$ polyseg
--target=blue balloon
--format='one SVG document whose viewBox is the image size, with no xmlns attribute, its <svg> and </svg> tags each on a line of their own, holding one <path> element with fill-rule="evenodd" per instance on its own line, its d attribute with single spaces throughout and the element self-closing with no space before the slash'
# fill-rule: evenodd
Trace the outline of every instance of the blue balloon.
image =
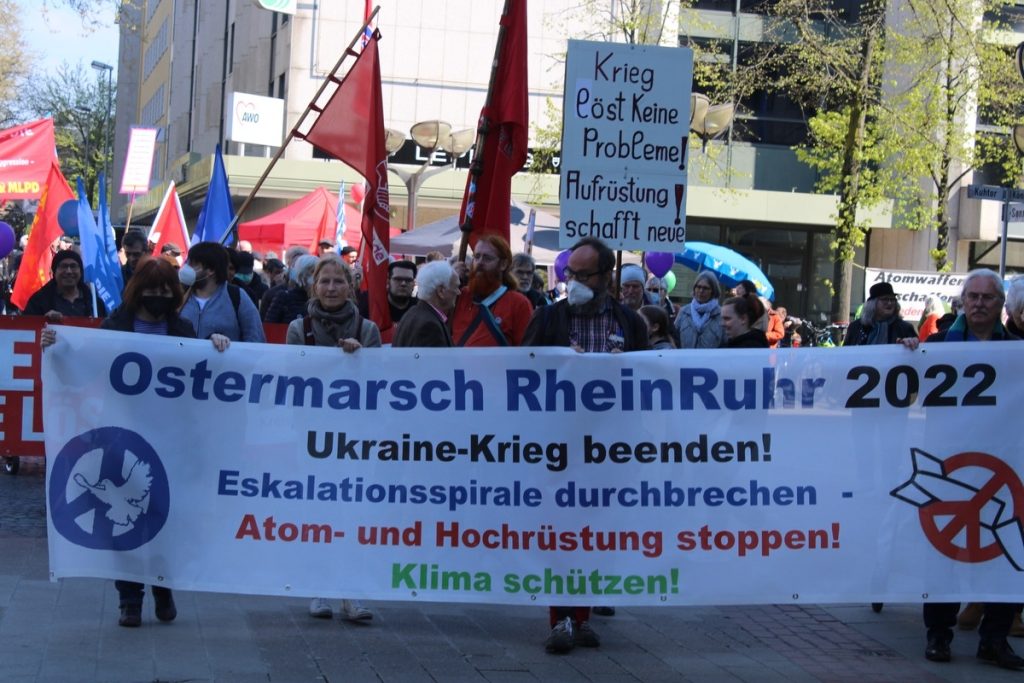
<svg viewBox="0 0 1024 683">
<path fill-rule="evenodd" d="M 67 237 L 77 237 L 79 234 L 78 219 L 78 210 L 79 200 L 67 200 L 59 207 L 58 214 L 58 223 Z"/>
</svg>

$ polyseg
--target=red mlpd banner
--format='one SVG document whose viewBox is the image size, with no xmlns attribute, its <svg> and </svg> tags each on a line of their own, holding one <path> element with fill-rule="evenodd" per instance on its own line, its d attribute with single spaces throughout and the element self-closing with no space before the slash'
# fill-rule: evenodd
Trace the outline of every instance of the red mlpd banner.
<svg viewBox="0 0 1024 683">
<path fill-rule="evenodd" d="M 0 200 L 23 199 L 37 199 L 41 196 L 51 164 L 56 158 L 53 119 L 47 118 L 0 131 Z"/>
</svg>

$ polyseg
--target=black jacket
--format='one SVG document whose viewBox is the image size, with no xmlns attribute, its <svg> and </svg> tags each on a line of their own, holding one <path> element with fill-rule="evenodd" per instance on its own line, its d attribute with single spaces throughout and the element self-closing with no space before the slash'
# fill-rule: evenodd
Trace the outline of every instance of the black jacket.
<svg viewBox="0 0 1024 683">
<path fill-rule="evenodd" d="M 843 341 L 843 346 L 867 345 L 867 336 L 872 328 L 864 326 L 859 318 L 850 323 Z M 900 318 L 896 318 L 889 326 L 887 343 L 891 344 L 898 343 L 898 339 L 913 337 L 917 338 L 917 333 L 912 324 Z"/>
<path fill-rule="evenodd" d="M 725 348 L 770 348 L 765 332 L 757 328 L 751 328 L 748 332 L 726 341 Z"/>
<path fill-rule="evenodd" d="M 570 310 L 568 300 L 564 299 L 551 305 L 537 308 L 534 312 L 523 338 L 522 346 L 551 346 L 570 347 L 569 322 Z M 609 298 L 613 314 L 621 329 L 624 342 L 622 351 L 637 351 L 650 349 L 647 326 L 638 314 L 613 299 Z"/>
<path fill-rule="evenodd" d="M 60 295 L 56 282 L 52 279 L 30 297 L 23 312 L 24 315 L 44 315 L 49 311 L 54 310 L 68 316 L 92 317 L 92 294 L 88 287 L 80 282 L 78 286 L 80 297 L 74 302 L 70 302 Z M 97 296 L 97 305 L 98 317 L 105 317 L 107 312 L 103 301 Z"/>
<path fill-rule="evenodd" d="M 134 314 L 128 311 L 124 306 L 119 306 L 112 315 L 102 322 L 101 329 L 130 332 L 134 332 Z M 168 329 L 167 335 L 176 337 L 195 338 L 196 334 L 190 322 L 172 314 L 167 317 Z"/>
</svg>

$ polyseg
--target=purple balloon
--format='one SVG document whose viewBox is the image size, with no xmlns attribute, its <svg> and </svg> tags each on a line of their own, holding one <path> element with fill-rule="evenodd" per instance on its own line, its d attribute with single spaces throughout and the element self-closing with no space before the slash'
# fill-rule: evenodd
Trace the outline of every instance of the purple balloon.
<svg viewBox="0 0 1024 683">
<path fill-rule="evenodd" d="M 663 277 L 666 273 L 670 271 L 675 258 L 672 253 L 662 252 L 647 252 L 645 258 L 645 262 L 650 272 L 659 278 Z"/>
<path fill-rule="evenodd" d="M 3 258 L 9 255 L 14 248 L 16 240 L 14 230 L 8 223 L 0 221 L 0 258 Z"/>
<path fill-rule="evenodd" d="M 560 283 L 566 281 L 565 273 L 571 253 L 571 250 L 564 250 L 557 255 L 554 265 L 556 277 Z"/>
</svg>

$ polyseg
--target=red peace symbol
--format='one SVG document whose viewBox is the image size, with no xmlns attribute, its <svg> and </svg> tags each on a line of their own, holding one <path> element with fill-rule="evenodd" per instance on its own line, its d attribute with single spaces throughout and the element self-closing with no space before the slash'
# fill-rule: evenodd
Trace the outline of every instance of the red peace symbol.
<svg viewBox="0 0 1024 683">
<path fill-rule="evenodd" d="M 981 546 L 981 510 L 1003 486 L 1007 486 L 1012 496 L 1013 518 L 1019 518 L 1024 511 L 1024 487 L 1013 469 L 1003 461 L 991 455 L 977 452 L 968 452 L 951 456 L 944 461 L 944 470 L 947 477 L 957 470 L 966 467 L 976 467 L 989 470 L 993 473 L 989 479 L 970 499 L 954 501 L 934 501 L 919 508 L 919 518 L 925 535 L 938 551 L 949 558 L 962 562 L 977 563 L 991 560 L 1003 555 L 1003 550 L 995 540 L 987 545 Z M 964 532 L 964 547 L 954 544 L 954 538 Z M 940 528 L 937 518 L 947 518 L 944 526 Z"/>
</svg>

